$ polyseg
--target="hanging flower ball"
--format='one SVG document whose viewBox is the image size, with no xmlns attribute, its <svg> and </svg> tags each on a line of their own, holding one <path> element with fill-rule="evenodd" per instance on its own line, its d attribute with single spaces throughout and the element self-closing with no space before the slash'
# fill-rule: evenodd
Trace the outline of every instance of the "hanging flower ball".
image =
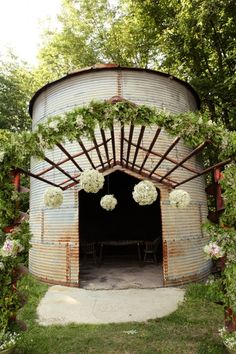
<svg viewBox="0 0 236 354">
<path fill-rule="evenodd" d="M 173 190 L 169 195 L 169 199 L 171 206 L 173 206 L 175 208 L 179 208 L 179 209 L 187 207 L 189 204 L 191 199 L 189 193 L 183 190 L 179 189 L 177 190 Z"/>
<path fill-rule="evenodd" d="M 92 169 L 94 170 L 86 170 L 81 173 L 80 178 L 80 183 L 85 192 L 90 193 L 96 193 L 101 189 L 102 189 L 105 180 L 103 174 L 97 171 L 98 170 Z"/>
<path fill-rule="evenodd" d="M 63 202 L 63 193 L 61 189 L 57 187 L 50 187 L 45 191 L 44 198 L 44 205 L 50 208 L 58 208 Z"/>
<path fill-rule="evenodd" d="M 220 246 L 215 242 L 211 242 L 203 248 L 204 251 L 208 257 L 209 258 L 217 259 L 222 257 L 224 256 L 224 252 Z"/>
<path fill-rule="evenodd" d="M 157 198 L 158 194 L 156 189 L 153 183 L 147 180 L 145 180 L 138 183 L 138 184 L 134 186 L 134 190 L 132 194 L 133 195 L 133 199 L 140 205 L 151 205 Z"/>
<path fill-rule="evenodd" d="M 108 211 L 114 210 L 113 209 L 116 207 L 117 203 L 117 199 L 113 196 L 115 195 L 108 194 L 110 195 L 106 195 L 101 198 L 100 204 L 102 208 Z"/>
</svg>

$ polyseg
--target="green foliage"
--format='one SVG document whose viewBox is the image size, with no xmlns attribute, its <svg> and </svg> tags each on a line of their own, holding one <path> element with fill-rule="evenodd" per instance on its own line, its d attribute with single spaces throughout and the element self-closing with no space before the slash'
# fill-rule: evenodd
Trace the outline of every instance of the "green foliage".
<svg viewBox="0 0 236 354">
<path fill-rule="evenodd" d="M 223 190 L 223 196 L 225 205 L 225 209 L 224 214 L 223 214 L 221 219 L 224 224 L 231 226 L 235 228 L 236 228 L 236 210 L 235 206 L 236 194 L 236 168 L 235 164 L 230 164 L 224 169 L 223 176 L 223 180 L 222 178 L 221 183 Z"/>
<path fill-rule="evenodd" d="M 7 129 L 13 131 L 17 131 L 30 129 L 31 125 L 31 119 L 28 113 L 28 103 L 31 96 L 35 89 L 34 81 L 30 69 L 26 65 L 26 64 L 20 61 L 12 54 L 4 61 L 0 60 L 0 129 Z"/>
<path fill-rule="evenodd" d="M 224 304 L 226 308 L 231 308 L 235 314 L 236 310 L 236 232 L 234 228 L 224 227 L 219 226 L 215 225 L 209 223 L 204 226 L 209 235 L 212 241 L 216 243 L 223 251 L 225 255 L 220 262 L 222 263 L 221 268 L 222 268 L 221 275 L 211 282 L 210 283 L 210 288 L 211 294 L 215 293 L 215 296 L 218 297 L 218 301 L 220 301 Z"/>
</svg>

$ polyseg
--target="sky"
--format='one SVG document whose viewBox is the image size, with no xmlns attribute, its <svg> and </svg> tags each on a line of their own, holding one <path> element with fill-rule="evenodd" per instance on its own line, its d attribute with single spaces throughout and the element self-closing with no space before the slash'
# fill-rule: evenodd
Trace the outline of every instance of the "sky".
<svg viewBox="0 0 236 354">
<path fill-rule="evenodd" d="M 22 59 L 28 62 L 32 65 L 36 64 L 36 54 L 38 50 L 40 42 L 40 35 L 48 22 L 47 18 L 51 17 L 51 25 L 55 27 L 56 21 L 56 16 L 59 12 L 60 8 L 61 0 L 0 0 L 0 56 L 7 52 L 7 47 L 12 48 L 14 53 Z"/>
</svg>

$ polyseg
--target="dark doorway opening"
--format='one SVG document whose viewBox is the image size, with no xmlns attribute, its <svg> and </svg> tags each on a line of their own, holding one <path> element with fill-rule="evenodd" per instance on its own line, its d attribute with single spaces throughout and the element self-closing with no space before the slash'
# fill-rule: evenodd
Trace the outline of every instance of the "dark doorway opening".
<svg viewBox="0 0 236 354">
<path fill-rule="evenodd" d="M 114 241 L 139 240 L 144 241 L 153 240 L 162 234 L 161 214 L 160 205 L 160 193 L 158 193 L 158 199 L 151 205 L 141 206 L 135 202 L 132 196 L 133 187 L 141 180 L 122 172 L 116 171 L 105 177 L 105 183 L 103 189 L 96 194 L 83 192 L 83 190 L 79 192 L 79 227 L 80 243 L 86 242 L 98 244 L 103 241 Z M 110 247 L 105 250 L 106 254 L 113 255 L 132 256 L 136 257 L 137 253 L 136 247 L 131 244 L 124 247 Z M 117 199 L 118 203 L 116 207 L 113 211 L 106 211 L 100 205 L 100 199 L 106 194 L 113 194 Z M 158 258 L 160 258 L 162 247 L 160 241 L 160 246 L 158 250 Z"/>
</svg>

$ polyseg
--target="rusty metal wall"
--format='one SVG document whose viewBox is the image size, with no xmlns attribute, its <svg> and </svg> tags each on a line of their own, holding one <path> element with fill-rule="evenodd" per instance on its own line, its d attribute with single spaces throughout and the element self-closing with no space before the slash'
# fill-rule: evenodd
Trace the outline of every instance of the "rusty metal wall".
<svg viewBox="0 0 236 354">
<path fill-rule="evenodd" d="M 133 70 L 112 70 L 108 69 L 104 71 L 86 72 L 57 83 L 43 90 L 34 101 L 33 110 L 33 130 L 39 122 L 45 121 L 48 117 L 68 111 L 79 105 L 87 103 L 94 99 L 108 99 L 113 96 L 119 95 L 138 104 L 144 104 L 157 107 L 175 113 L 196 109 L 197 104 L 193 93 L 184 85 L 177 81 L 167 77 L 148 72 L 140 72 Z M 30 223 L 33 236 L 30 254 L 30 270 L 33 274 L 46 281 L 53 283 L 79 286 L 79 217 L 78 197 L 79 185 L 64 192 L 64 202 L 60 208 L 52 210 L 46 208 L 43 203 L 43 195 L 48 186 L 40 181 L 31 179 L 30 208 Z M 168 197 L 169 190 L 161 184 L 156 184 L 161 193 L 161 206 L 163 233 L 163 264 L 164 286 L 183 284 L 195 280 L 201 279 L 209 273 L 209 262 L 204 259 L 202 248 L 207 241 L 206 235 L 202 231 L 200 225 L 206 219 L 207 209 L 204 177 L 200 177 L 180 187 L 188 191 L 192 198 L 190 206 L 186 209 L 182 210 L 173 209 L 169 204 Z M 163 153 L 174 139 L 162 131 L 153 149 Z M 172 151 L 169 156 L 179 161 L 191 151 L 180 141 Z M 148 147 L 154 136 L 156 127 L 146 128 L 142 143 L 143 147 Z M 31 168 L 32 172 L 36 173 L 49 165 L 44 161 L 32 159 Z M 44 176 L 56 182 L 60 182 L 66 178 L 58 171 L 50 171 Z M 191 173 L 184 169 L 179 169 L 172 174 L 173 179 L 182 180 L 189 177 Z M 64 158 L 63 153 L 56 148 L 47 152 L 47 156 L 54 161 Z M 117 124 L 115 131 L 116 153 L 120 157 L 120 128 Z M 70 153 L 82 151 L 77 142 L 65 144 Z M 201 168 L 201 162 L 196 157 L 188 161 L 188 166 L 194 168 Z M 83 169 L 91 167 L 85 157 L 81 157 L 76 160 Z M 155 156 L 147 160 L 146 167 L 154 167 L 160 158 Z M 163 174 L 173 167 L 173 163 L 166 161 L 160 167 Z M 77 172 L 75 166 L 69 162 L 63 168 L 72 173 Z M 133 142 L 137 141 L 139 135 L 140 127 L 134 128 Z M 97 154 L 94 150 L 90 155 L 95 164 L 99 163 Z M 141 163 L 145 155 L 141 150 L 137 157 L 137 164 Z M 93 146 L 90 141 L 83 139 L 86 148 Z M 98 144 L 101 140 L 101 134 L 96 130 Z M 130 160 L 134 155 L 135 147 L 131 147 Z M 125 136 L 128 137 L 130 127 L 125 127 Z M 110 142 L 107 147 L 112 154 L 112 147 Z M 124 155 L 128 151 L 125 143 L 124 148 Z"/>
</svg>

